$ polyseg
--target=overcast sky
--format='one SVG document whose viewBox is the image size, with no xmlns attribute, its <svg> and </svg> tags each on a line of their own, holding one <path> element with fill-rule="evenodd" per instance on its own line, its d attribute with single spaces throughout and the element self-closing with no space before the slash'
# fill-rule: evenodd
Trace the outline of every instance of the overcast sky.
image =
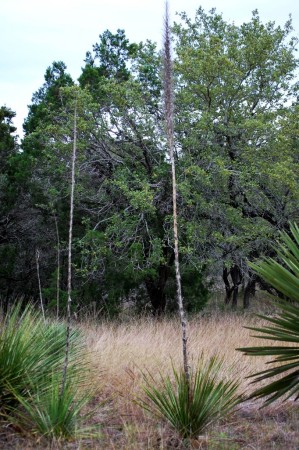
<svg viewBox="0 0 299 450">
<path fill-rule="evenodd" d="M 27 105 L 31 103 L 32 94 L 43 84 L 45 69 L 55 61 L 61 60 L 65 62 L 72 77 L 76 80 L 80 74 L 86 51 L 91 50 L 94 43 L 98 42 L 98 36 L 107 29 L 114 33 L 119 28 L 124 29 L 129 40 L 137 42 L 151 39 L 161 44 L 162 27 L 164 7 L 164 0 L 23 0 L 1 0 L 0 25 L 0 106 L 5 104 L 18 114 L 14 122 L 18 129 L 18 134 L 22 135 L 22 123 L 28 112 Z M 250 20 L 252 10 L 258 9 L 263 21 L 273 20 L 278 24 L 284 24 L 288 19 L 289 14 L 292 14 L 295 33 L 299 35 L 299 0 L 169 0 L 171 21 L 176 19 L 175 12 L 186 11 L 190 17 L 194 17 L 195 12 L 200 5 L 207 11 L 214 7 L 223 14 L 224 19 L 239 24 Z"/>
</svg>

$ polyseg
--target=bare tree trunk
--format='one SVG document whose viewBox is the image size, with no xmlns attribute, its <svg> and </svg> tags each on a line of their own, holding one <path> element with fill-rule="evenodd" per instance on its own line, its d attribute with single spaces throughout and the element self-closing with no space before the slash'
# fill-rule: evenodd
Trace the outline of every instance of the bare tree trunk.
<svg viewBox="0 0 299 450">
<path fill-rule="evenodd" d="M 73 147 L 71 165 L 71 182 L 70 205 L 69 234 L 68 247 L 68 269 L 67 292 L 67 321 L 66 342 L 65 359 L 64 363 L 62 383 L 61 390 L 61 396 L 63 393 L 65 388 L 67 376 L 67 371 L 69 358 L 70 342 L 71 320 L 71 306 L 72 298 L 71 300 L 72 282 L 72 244 L 73 222 L 74 201 L 75 179 L 75 168 L 77 145 L 77 97 L 75 100 L 74 121 L 73 130 Z"/>
<path fill-rule="evenodd" d="M 60 238 L 58 226 L 57 219 L 55 212 L 53 213 L 54 219 L 56 232 L 57 244 L 57 268 L 56 287 L 56 315 L 57 319 L 59 318 L 60 298 Z"/>
<path fill-rule="evenodd" d="M 36 261 L 37 273 L 39 292 L 40 300 L 42 313 L 44 321 L 46 321 L 45 317 L 45 313 L 44 309 L 42 293 L 41 283 L 40 276 L 40 271 L 39 262 L 40 254 L 38 249 L 36 249 Z"/>
<path fill-rule="evenodd" d="M 177 296 L 182 333 L 183 361 L 184 371 L 188 382 L 190 378 L 188 359 L 187 336 L 187 321 L 184 306 L 181 285 L 181 280 L 179 260 L 179 243 L 178 236 L 177 213 L 177 196 L 176 175 L 176 171 L 174 153 L 174 130 L 173 117 L 174 113 L 173 96 L 173 86 L 172 63 L 170 37 L 169 14 L 168 3 L 166 0 L 165 7 L 164 40 L 164 89 L 167 143 L 169 155 L 171 163 L 172 173 L 172 189 L 173 211 L 173 224 L 174 242 L 175 264 L 177 291 Z"/>
</svg>

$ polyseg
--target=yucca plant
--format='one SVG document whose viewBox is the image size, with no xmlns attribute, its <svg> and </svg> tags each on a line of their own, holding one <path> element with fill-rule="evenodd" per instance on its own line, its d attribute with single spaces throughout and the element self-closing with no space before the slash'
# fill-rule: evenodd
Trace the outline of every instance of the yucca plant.
<svg viewBox="0 0 299 450">
<path fill-rule="evenodd" d="M 39 435 L 51 440 L 67 440 L 75 438 L 91 437 L 97 430 L 96 425 L 85 427 L 85 423 L 93 412 L 88 412 L 82 413 L 82 411 L 91 400 L 94 394 L 88 389 L 82 389 L 82 380 L 75 377 L 67 378 L 63 391 L 61 394 L 62 374 L 53 373 L 50 379 L 45 384 L 38 387 L 34 393 L 30 393 L 26 398 L 15 393 L 21 407 L 13 410 L 10 419 L 11 422 L 17 424 L 18 428 L 22 429 L 26 432 Z"/>
<path fill-rule="evenodd" d="M 182 438 L 189 438 L 196 437 L 210 424 L 230 412 L 241 400 L 241 398 L 237 391 L 239 384 L 235 381 L 224 381 L 219 378 L 219 373 L 223 366 L 223 360 L 212 357 L 209 362 L 205 364 L 202 359 L 199 363 L 195 371 L 190 371 L 190 379 L 187 379 L 184 370 L 178 372 L 173 366 L 173 379 L 160 373 L 160 378 L 158 381 L 150 374 L 144 374 L 145 383 L 144 390 L 146 398 L 139 400 L 138 404 L 159 418 L 164 418 L 175 428 Z"/>
<path fill-rule="evenodd" d="M 46 380 L 50 378 L 53 371 L 62 371 L 65 351 L 65 339 L 66 333 L 65 326 L 60 323 L 45 323 L 40 313 L 34 310 L 32 306 L 27 306 L 21 314 L 21 304 L 16 304 L 1 321 L 0 334 L 0 409 L 3 411 L 6 407 L 10 407 L 17 403 L 17 396 L 26 396 L 29 392 L 31 393 Z M 73 331 L 71 338 L 72 343 L 71 348 L 71 365 L 74 369 L 70 372 L 76 373 L 77 369 L 74 363 L 79 357 L 83 355 L 83 342 L 78 333 Z"/>
<path fill-rule="evenodd" d="M 177 211 L 177 188 L 174 143 L 174 131 L 173 127 L 174 119 L 174 99 L 171 48 L 171 36 L 169 23 L 168 2 L 166 1 L 164 29 L 164 90 L 166 130 L 168 151 L 172 172 L 173 233 L 178 307 L 182 334 L 183 368 L 178 372 L 173 366 L 173 380 L 167 375 L 160 374 L 160 383 L 157 387 L 156 380 L 148 373 L 145 377 L 145 389 L 146 399 L 140 400 L 139 404 L 147 410 L 158 416 L 163 417 L 170 422 L 183 438 L 196 437 L 205 427 L 218 418 L 230 411 L 240 400 L 237 394 L 238 383 L 232 381 L 226 382 L 219 380 L 217 373 L 223 364 L 213 357 L 207 365 L 202 362 L 193 373 L 189 365 L 187 326 L 187 320 L 182 293 L 179 256 L 178 216 Z"/>
<path fill-rule="evenodd" d="M 276 344 L 269 346 L 262 346 L 239 348 L 245 355 L 256 356 L 275 356 L 269 363 L 272 367 L 250 376 L 255 378 L 253 384 L 273 378 L 274 380 L 251 393 L 250 398 L 265 398 L 265 406 L 282 397 L 286 399 L 294 395 L 296 401 L 299 397 L 299 230 L 296 224 L 290 226 L 292 238 L 285 232 L 281 232 L 281 240 L 278 245 L 277 252 L 283 264 L 269 258 L 251 265 L 255 272 L 276 289 L 287 297 L 277 302 L 280 312 L 274 317 L 259 315 L 257 316 L 270 325 L 261 327 L 247 327 L 260 334 L 253 336 L 262 339 L 267 339 L 274 342 L 279 341 L 285 344 L 280 346 Z"/>
</svg>

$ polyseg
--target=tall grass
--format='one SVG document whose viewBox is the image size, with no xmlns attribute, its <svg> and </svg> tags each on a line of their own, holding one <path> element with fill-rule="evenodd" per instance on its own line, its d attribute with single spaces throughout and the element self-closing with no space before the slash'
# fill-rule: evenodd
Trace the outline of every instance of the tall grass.
<svg viewBox="0 0 299 450">
<path fill-rule="evenodd" d="M 66 382 L 61 393 L 62 379 L 62 374 L 52 373 L 51 377 L 48 381 L 46 385 L 37 386 L 35 390 L 25 397 L 16 394 L 17 399 L 22 408 L 13 410 L 10 420 L 27 433 L 29 429 L 32 434 L 40 435 L 52 441 L 57 441 L 61 440 L 85 437 L 91 437 L 98 428 L 95 426 L 87 426 L 86 422 L 93 412 L 88 412 L 82 413 L 82 411 L 92 399 L 92 391 L 82 390 L 82 386 L 77 378 L 71 377 L 66 378 Z"/>
<path fill-rule="evenodd" d="M 179 350 L 181 346 L 180 336 L 177 331 L 179 322 L 175 319 L 165 319 L 157 321 L 151 318 L 133 319 L 119 323 L 86 321 L 80 324 L 78 334 L 83 335 L 88 353 L 86 366 L 93 369 L 85 373 L 83 382 L 87 387 L 92 386 L 97 392 L 97 400 L 92 400 L 92 408 L 97 408 L 96 417 L 85 420 L 81 410 L 76 417 L 75 426 L 71 426 L 77 436 L 83 435 L 83 428 L 95 422 L 101 423 L 101 437 L 87 440 L 86 447 L 130 450 L 156 448 L 185 448 L 183 443 L 163 421 L 151 418 L 133 400 L 143 395 L 144 380 L 142 373 L 149 370 L 159 382 L 159 371 L 165 376 L 172 373 L 172 364 L 176 367 L 180 367 L 181 357 Z M 268 345 L 268 341 L 254 338 L 245 326 L 263 326 L 264 322 L 249 315 L 219 313 L 192 319 L 190 323 L 190 352 L 191 362 L 195 367 L 203 349 L 205 363 L 216 353 L 225 360 L 216 375 L 225 382 L 238 377 L 241 382 L 238 392 L 242 394 L 251 391 L 247 375 L 264 370 L 265 357 L 253 358 L 234 351 L 238 347 L 252 346 L 264 343 Z M 229 450 L 240 447 L 271 448 L 273 439 L 278 439 L 277 448 L 297 449 L 299 439 L 298 416 L 291 403 L 286 403 L 259 411 L 259 402 L 250 402 L 244 404 L 228 419 L 212 426 L 201 438 L 209 443 L 209 448 L 221 448 Z M 36 411 L 47 417 L 47 403 L 51 408 L 51 401 L 44 399 L 55 395 L 55 386 L 51 389 L 52 379 L 51 373 L 48 393 L 37 391 L 23 396 L 31 408 L 36 400 L 40 401 Z M 32 431 L 37 435 L 42 434 L 37 429 L 37 425 L 24 406 L 14 405 L 18 412 L 26 414 L 26 420 L 19 423 L 18 429 Z M 85 385 L 75 385 L 75 401 L 82 399 Z M 14 448 L 27 448 L 26 440 L 14 436 L 17 442 Z M 86 362 L 85 355 L 76 357 L 77 364 Z M 9 427 L 1 428 L 0 441 L 4 433 L 9 433 Z M 85 405 L 82 412 L 90 411 L 91 405 Z M 79 441 L 75 445 L 85 445 L 84 441 Z M 106 406 L 101 403 L 108 399 Z M 56 435 L 60 436 L 59 426 Z"/>
<path fill-rule="evenodd" d="M 180 336 L 177 331 L 179 324 L 178 319 L 165 319 L 157 321 L 149 318 L 121 323 L 82 323 L 81 328 L 86 335 L 88 347 L 92 350 L 93 362 L 98 370 L 103 372 L 105 383 L 117 387 L 120 383 L 122 391 L 126 382 L 130 381 L 134 372 L 134 384 L 142 384 L 142 377 L 141 372 L 148 370 L 152 372 L 158 371 L 165 373 L 172 370 L 172 362 L 175 367 L 180 366 L 181 356 L 179 349 L 181 344 Z M 205 362 L 217 354 L 225 360 L 219 374 L 225 378 L 239 375 L 241 382 L 240 390 L 243 391 L 248 385 L 248 381 L 244 379 L 248 374 L 257 370 L 263 366 L 263 361 L 246 357 L 235 351 L 235 347 L 250 345 L 258 341 L 250 336 L 250 332 L 243 327 L 247 325 L 258 323 L 257 319 L 248 316 L 226 315 L 219 315 L 208 318 L 192 319 L 189 324 L 190 332 L 190 337 L 189 341 L 191 362 L 195 364 L 201 357 L 203 350 Z M 124 376 L 127 372 L 131 376 Z"/>
</svg>

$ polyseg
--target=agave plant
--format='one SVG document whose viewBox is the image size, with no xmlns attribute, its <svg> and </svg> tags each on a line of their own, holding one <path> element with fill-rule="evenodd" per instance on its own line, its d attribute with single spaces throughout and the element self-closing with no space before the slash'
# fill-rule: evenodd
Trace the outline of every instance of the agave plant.
<svg viewBox="0 0 299 450">
<path fill-rule="evenodd" d="M 255 378 L 253 383 L 275 378 L 271 382 L 254 391 L 249 398 L 265 398 L 265 406 L 281 397 L 288 398 L 294 395 L 296 401 L 299 397 L 299 283 L 299 230 L 297 225 L 291 225 L 292 238 L 285 232 L 281 233 L 281 241 L 278 245 L 277 252 L 283 264 L 273 259 L 266 259 L 251 265 L 255 272 L 287 298 L 276 303 L 280 310 L 276 317 L 258 316 L 270 325 L 259 328 L 253 327 L 247 328 L 259 333 L 256 337 L 273 341 L 274 345 L 243 348 L 236 349 L 247 355 L 256 356 L 275 356 L 269 363 L 272 367 L 250 376 Z M 277 340 L 286 345 L 276 345 Z"/>
<path fill-rule="evenodd" d="M 205 365 L 201 359 L 196 371 L 191 371 L 189 380 L 186 379 L 186 375 L 183 370 L 178 373 L 173 366 L 173 380 L 168 376 L 163 376 L 160 372 L 160 379 L 157 386 L 157 382 L 151 374 L 144 374 L 145 383 L 144 390 L 146 398 L 140 399 L 138 403 L 144 408 L 158 417 L 166 419 L 178 432 L 182 438 L 187 438 L 196 437 L 211 423 L 230 412 L 240 401 L 241 397 L 236 393 L 239 385 L 236 381 L 227 381 L 219 380 L 218 374 L 222 367 L 223 361 L 214 357 Z"/>
</svg>

